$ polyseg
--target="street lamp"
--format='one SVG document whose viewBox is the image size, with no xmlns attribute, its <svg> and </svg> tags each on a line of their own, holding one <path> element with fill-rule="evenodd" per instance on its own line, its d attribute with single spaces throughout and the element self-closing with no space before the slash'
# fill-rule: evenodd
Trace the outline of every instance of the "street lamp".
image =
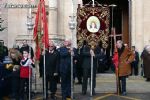
<svg viewBox="0 0 150 100">
<path fill-rule="evenodd" d="M 112 4 L 108 6 L 111 7 L 112 13 L 112 17 L 111 15 L 112 19 L 111 17 L 112 21 L 111 28 L 111 33 L 112 33 L 114 25 L 113 27 L 113 12 L 114 8 L 118 5 Z M 111 45 L 110 52 L 110 56 L 112 56 L 112 37 L 111 37 Z M 111 36 L 112 36 L 114 35 L 111 34 Z"/>
<path fill-rule="evenodd" d="M 30 34 L 31 31 L 32 32 L 34 24 L 32 20 L 33 18 L 31 8 L 29 8 L 29 11 L 27 17 L 27 28 Z"/>
<path fill-rule="evenodd" d="M 73 48 L 73 44 L 74 36 L 73 38 L 74 31 L 76 27 L 75 16 L 73 15 L 68 17 L 70 17 L 69 25 L 69 29 L 70 29 L 72 34 L 71 45 L 71 99 L 73 100 L 74 96 L 73 98 L 74 88 L 74 87 L 73 84 L 74 86 L 73 79 L 73 59 L 74 53 Z"/>
</svg>

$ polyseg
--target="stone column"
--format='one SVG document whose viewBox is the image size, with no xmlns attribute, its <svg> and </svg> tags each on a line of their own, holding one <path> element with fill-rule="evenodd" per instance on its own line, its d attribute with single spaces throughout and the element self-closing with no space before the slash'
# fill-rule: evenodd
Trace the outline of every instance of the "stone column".
<svg viewBox="0 0 150 100">
<path fill-rule="evenodd" d="M 58 0 L 58 34 L 64 34 L 64 11 L 65 13 L 64 8 L 64 0 Z"/>
<path fill-rule="evenodd" d="M 140 53 L 141 52 L 142 52 L 144 45 L 144 41 L 145 41 L 144 36 L 144 32 L 143 28 L 144 30 L 143 23 L 143 1 L 139 0 L 131 0 L 132 2 L 132 34 L 131 32 L 132 36 L 132 45 L 135 45 Z"/>
<path fill-rule="evenodd" d="M 58 0 L 49 0 L 49 14 L 48 18 L 49 26 L 49 37 L 56 45 L 60 45 L 63 40 L 64 40 L 63 29 L 63 22 L 64 20 L 63 17 L 64 19 L 63 14 L 64 14 L 63 9 L 63 5 L 64 7 L 63 3 L 65 3 L 61 0 L 62 1 Z"/>
<path fill-rule="evenodd" d="M 150 5 L 150 1 L 148 0 L 143 0 L 143 24 L 144 28 L 143 26 L 144 30 L 143 34 L 144 36 L 144 47 L 146 45 L 150 45 L 150 26 L 149 28 L 150 24 L 150 13 L 149 9 Z"/>
<path fill-rule="evenodd" d="M 57 11 L 58 9 L 57 4 L 57 0 L 49 0 L 49 13 L 48 17 L 49 29 L 49 33 L 50 35 L 54 34 L 58 34 L 57 27 L 58 27 L 57 22 Z"/>
</svg>

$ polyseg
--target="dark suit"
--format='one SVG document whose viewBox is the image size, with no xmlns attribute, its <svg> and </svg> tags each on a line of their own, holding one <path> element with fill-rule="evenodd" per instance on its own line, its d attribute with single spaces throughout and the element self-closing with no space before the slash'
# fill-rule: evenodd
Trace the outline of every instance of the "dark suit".
<svg viewBox="0 0 150 100">
<path fill-rule="evenodd" d="M 105 52 L 104 54 L 104 49 L 99 46 L 97 46 L 94 51 L 96 56 L 95 56 L 97 63 L 96 61 L 98 72 L 99 73 L 104 73 L 106 69 L 107 59 Z"/>
<path fill-rule="evenodd" d="M 91 60 L 90 47 L 87 45 L 85 45 L 85 47 L 84 45 L 81 53 L 83 60 L 82 58 L 83 61 L 82 62 L 83 74 L 83 78 L 82 91 L 83 94 L 86 94 L 87 89 L 88 77 L 92 77 L 91 76 L 90 72 L 91 74 Z M 93 87 L 92 85 L 93 88 L 92 89 L 94 93 L 94 89 L 96 86 L 96 64 L 95 66 L 96 62 L 95 64 L 95 59 L 93 59 Z"/>
<path fill-rule="evenodd" d="M 83 51 L 81 49 L 77 49 L 77 53 L 76 60 L 77 58 L 77 63 L 75 64 L 76 66 L 75 71 L 76 69 L 76 76 L 78 80 L 78 83 L 81 84 L 82 82 L 82 72 L 83 74 L 82 67 L 82 57 L 80 53 L 81 52 Z"/>
<path fill-rule="evenodd" d="M 54 77 L 54 73 L 58 73 L 59 61 L 59 55 L 58 51 L 54 50 L 53 52 L 47 51 L 46 50 L 45 57 L 45 66 L 46 80 L 46 96 L 48 99 L 48 90 L 52 91 L 51 92 L 51 97 L 52 99 L 55 95 L 57 88 L 57 80 L 55 75 Z M 41 60 L 41 66 L 42 64 L 43 60 L 42 62 Z M 42 70 L 43 72 L 43 69 Z"/>
<path fill-rule="evenodd" d="M 132 75 L 134 71 L 134 75 L 138 75 L 138 70 L 139 58 L 139 54 L 136 50 L 135 53 L 135 60 L 131 63 L 132 71 Z"/>
</svg>

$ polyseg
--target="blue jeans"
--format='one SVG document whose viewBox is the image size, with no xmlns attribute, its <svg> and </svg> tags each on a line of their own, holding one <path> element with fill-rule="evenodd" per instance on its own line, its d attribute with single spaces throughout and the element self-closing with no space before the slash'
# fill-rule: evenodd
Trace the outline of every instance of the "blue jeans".
<svg viewBox="0 0 150 100">
<path fill-rule="evenodd" d="M 126 76 L 123 76 L 119 77 L 120 84 L 119 88 L 120 86 L 120 90 L 123 90 L 120 92 L 124 93 L 122 92 L 126 92 Z"/>
</svg>

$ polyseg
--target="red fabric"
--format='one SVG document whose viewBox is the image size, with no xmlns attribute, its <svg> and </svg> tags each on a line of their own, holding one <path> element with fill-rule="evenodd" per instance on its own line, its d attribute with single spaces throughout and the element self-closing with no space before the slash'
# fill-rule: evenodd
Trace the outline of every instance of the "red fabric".
<svg viewBox="0 0 150 100">
<path fill-rule="evenodd" d="M 29 69 L 30 71 L 30 77 L 32 73 L 32 72 L 31 68 L 27 67 L 21 67 L 20 70 L 20 77 L 23 78 L 29 78 Z"/>
<path fill-rule="evenodd" d="M 45 2 L 44 0 L 40 0 L 39 5 L 38 3 L 38 8 L 35 21 L 34 33 L 33 37 L 36 43 L 36 46 L 35 51 L 36 49 L 35 53 L 36 59 L 39 60 L 41 52 L 41 49 L 43 48 L 40 48 L 42 44 L 45 48 L 48 48 L 49 44 L 48 29 L 47 20 L 45 6 Z M 40 32 L 39 33 L 43 33 L 43 35 L 44 36 L 40 37 L 42 35 L 38 36 L 37 32 L 38 33 L 38 28 L 40 28 Z"/>
<path fill-rule="evenodd" d="M 115 66 L 115 68 L 118 68 L 119 61 L 118 54 L 119 53 L 115 52 L 113 58 L 113 62 Z"/>
<path fill-rule="evenodd" d="M 37 37 L 38 26 L 39 20 L 40 7 L 40 3 L 39 2 L 38 7 L 37 14 L 36 15 L 35 24 L 33 36 L 33 39 L 36 39 Z"/>
<path fill-rule="evenodd" d="M 48 48 L 49 44 L 48 28 L 47 21 L 47 20 L 45 6 L 45 2 L 46 1 L 42 0 L 43 1 L 42 4 L 42 19 L 43 23 L 42 21 L 43 26 L 42 24 L 43 28 L 43 32 L 42 43 L 44 44 L 45 48 Z"/>
<path fill-rule="evenodd" d="M 115 68 L 118 68 L 119 61 L 118 50 L 117 52 L 116 41 L 116 33 L 115 28 L 112 28 L 111 30 L 111 34 L 113 34 L 114 42 L 114 49 L 113 62 L 115 66 Z"/>
<path fill-rule="evenodd" d="M 37 60 L 40 58 L 40 48 L 39 44 L 40 46 L 39 42 L 38 33 L 37 35 L 38 30 L 38 26 L 40 23 L 39 24 L 40 16 L 40 3 L 38 4 L 38 8 L 35 21 L 35 25 L 34 29 L 33 38 L 36 43 L 35 51 L 36 49 L 35 54 L 35 56 Z"/>
</svg>

